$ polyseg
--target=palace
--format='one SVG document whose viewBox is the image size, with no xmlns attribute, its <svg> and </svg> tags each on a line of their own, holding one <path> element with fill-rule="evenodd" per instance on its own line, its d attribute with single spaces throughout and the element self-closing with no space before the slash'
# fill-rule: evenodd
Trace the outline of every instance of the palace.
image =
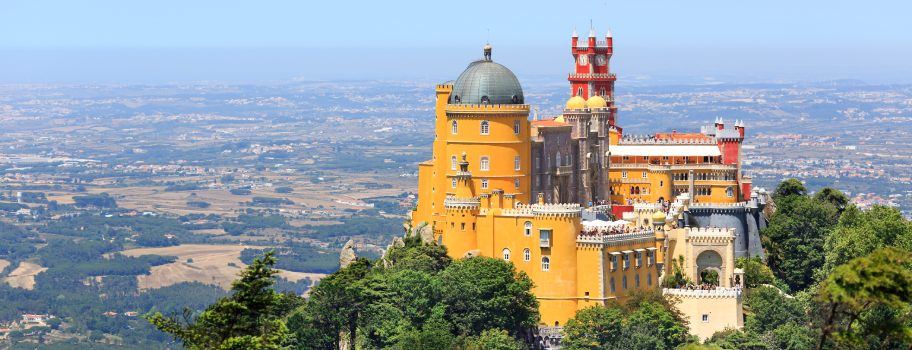
<svg viewBox="0 0 912 350">
<path fill-rule="evenodd" d="M 485 44 L 483 58 L 473 62 L 454 80 L 436 86 L 436 117 L 432 159 L 419 164 L 418 203 L 411 217 L 413 226 L 431 232 L 453 257 L 484 256 L 507 259 L 534 281 L 543 325 L 538 329 L 543 346 L 555 348 L 559 345 L 560 327 L 580 309 L 624 297 L 632 290 L 662 287 L 664 277 L 677 268 L 695 285 L 685 289 L 673 285 L 663 291 L 678 298 L 681 310 L 690 318 L 692 332 L 704 338 L 726 327 L 741 327 L 741 273 L 734 265 L 734 258 L 762 254 L 758 233 L 767 223 L 762 213 L 767 197 L 764 190 L 751 188 L 751 180 L 741 172 L 741 145 L 746 133 L 742 121 L 727 127 L 721 118 L 697 133 L 659 133 L 649 136 L 626 136 L 618 125 L 614 94 L 615 75 L 609 69 L 614 44 L 610 32 L 600 41 L 591 29 L 587 40 L 580 40 L 575 32 L 570 40 L 574 69 L 569 75 L 570 96 L 561 115 L 543 120 L 529 120 L 530 109 L 518 79 L 508 68 L 492 60 L 492 47 Z"/>
</svg>

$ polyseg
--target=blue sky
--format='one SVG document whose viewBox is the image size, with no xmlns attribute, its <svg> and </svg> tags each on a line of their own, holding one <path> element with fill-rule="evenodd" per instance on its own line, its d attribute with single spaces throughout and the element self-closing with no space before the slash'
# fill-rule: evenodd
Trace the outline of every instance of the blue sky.
<svg viewBox="0 0 912 350">
<path fill-rule="evenodd" d="M 199 80 L 249 81 L 279 81 L 291 79 L 448 79 L 479 54 L 481 45 L 488 39 L 495 45 L 494 58 L 514 69 L 519 75 L 534 78 L 563 74 L 569 69 L 567 45 L 573 27 L 586 36 L 591 21 L 600 37 L 610 27 L 616 41 L 615 71 L 636 81 L 777 81 L 859 79 L 874 82 L 912 82 L 912 72 L 905 62 L 912 61 L 912 26 L 906 18 L 912 11 L 912 2 L 890 1 L 547 1 L 203 1 L 75 1 L 7 0 L 0 2 L 0 81 L 112 81 L 147 82 Z"/>
</svg>

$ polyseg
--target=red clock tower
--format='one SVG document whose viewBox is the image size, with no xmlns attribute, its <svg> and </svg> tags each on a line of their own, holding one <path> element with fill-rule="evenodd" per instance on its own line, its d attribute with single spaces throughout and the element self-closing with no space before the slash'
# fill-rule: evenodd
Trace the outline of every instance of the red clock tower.
<svg viewBox="0 0 912 350">
<path fill-rule="evenodd" d="M 616 108 L 614 104 L 614 84 L 617 77 L 610 72 L 610 60 L 613 53 L 613 41 L 610 31 L 605 35 L 605 41 L 597 41 L 594 28 L 590 28 L 589 37 L 584 41 L 580 41 L 575 29 L 571 39 L 571 53 L 574 59 L 574 70 L 567 76 L 571 86 L 571 96 L 579 96 L 587 100 L 592 96 L 600 96 L 606 100 L 608 107 L 612 110 L 610 120 L 615 121 Z"/>
</svg>

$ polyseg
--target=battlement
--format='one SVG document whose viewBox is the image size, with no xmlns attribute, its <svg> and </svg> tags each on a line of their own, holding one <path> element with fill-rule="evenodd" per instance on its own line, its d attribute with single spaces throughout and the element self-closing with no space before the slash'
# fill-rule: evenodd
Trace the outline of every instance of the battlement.
<svg viewBox="0 0 912 350">
<path fill-rule="evenodd" d="M 733 298 L 740 299 L 742 292 L 741 288 L 727 288 L 716 287 L 716 288 L 707 290 L 701 289 L 673 288 L 662 288 L 663 295 L 670 295 L 685 298 Z"/>
<path fill-rule="evenodd" d="M 717 141 L 713 138 L 701 138 L 697 139 L 689 138 L 680 139 L 672 138 L 656 138 L 655 136 L 637 135 L 624 135 L 618 142 L 619 145 L 716 145 Z"/>
<path fill-rule="evenodd" d="M 527 104 L 447 104 L 444 110 L 449 114 L 456 114 L 465 113 L 470 114 L 480 112 L 496 114 L 505 114 L 528 113 L 531 107 Z"/>
<path fill-rule="evenodd" d="M 613 73 L 587 73 L 583 74 L 571 73 L 568 77 L 572 80 L 616 80 L 616 75 Z"/>
<path fill-rule="evenodd" d="M 735 228 L 724 228 L 702 227 L 700 228 L 684 228 L 684 239 L 692 241 L 711 242 L 724 243 L 732 241 L 735 239 Z"/>
<path fill-rule="evenodd" d="M 734 203 L 691 203 L 688 208 L 692 211 L 705 211 L 709 210 L 714 211 L 722 211 L 743 210 L 749 207 L 749 202 L 736 202 Z"/>
<path fill-rule="evenodd" d="M 512 210 L 524 213 L 527 211 L 531 211 L 532 215 L 537 216 L 565 216 L 580 217 L 583 208 L 577 203 L 554 203 L 550 204 L 546 203 L 547 204 L 533 204 L 529 205 L 523 204 L 517 204 Z"/>
<path fill-rule="evenodd" d="M 470 198 L 461 198 L 454 196 L 447 196 L 444 201 L 444 206 L 448 209 L 477 209 L 480 205 L 480 200 L 478 197 Z"/>
<path fill-rule="evenodd" d="M 576 243 L 583 243 L 606 244 L 613 245 L 626 243 L 655 241 L 655 232 L 651 229 L 639 229 L 632 232 L 614 233 L 607 232 L 605 233 L 600 232 L 594 233 L 582 233 L 577 236 Z"/>
<path fill-rule="evenodd" d="M 438 84 L 436 85 L 436 89 L 439 90 L 452 91 L 455 85 L 446 83 L 444 84 Z"/>
<path fill-rule="evenodd" d="M 651 213 L 657 210 L 662 210 L 663 206 L 658 203 L 647 203 L 639 202 L 633 204 L 634 211 L 639 212 L 646 212 Z"/>
</svg>

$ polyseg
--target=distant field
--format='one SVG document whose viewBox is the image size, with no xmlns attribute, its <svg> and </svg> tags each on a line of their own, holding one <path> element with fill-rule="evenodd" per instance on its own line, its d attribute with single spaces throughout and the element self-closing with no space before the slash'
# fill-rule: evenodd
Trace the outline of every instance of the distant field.
<svg viewBox="0 0 912 350">
<path fill-rule="evenodd" d="M 34 288 L 35 282 L 35 275 L 48 269 L 39 265 L 27 262 L 22 262 L 3 280 L 12 287 L 28 289 L 30 290 Z"/>
<path fill-rule="evenodd" d="M 241 245 L 212 245 L 189 244 L 177 246 L 154 248 L 141 248 L 126 250 L 121 253 L 128 256 L 136 256 L 152 254 L 179 257 L 174 263 L 152 267 L 150 275 L 138 276 L 138 286 L 142 289 L 150 289 L 159 288 L 182 282 L 196 281 L 209 284 L 216 284 L 225 289 L 230 288 L 231 282 L 236 279 L 240 270 L 246 266 L 239 258 L 241 251 L 251 246 Z M 280 270 L 280 275 L 292 281 L 296 281 L 308 277 L 315 281 L 319 280 L 325 274 L 295 272 Z M 187 259 L 192 259 L 193 263 L 187 263 Z M 236 266 L 227 266 L 231 262 Z"/>
<path fill-rule="evenodd" d="M 10 265 L 10 262 L 6 260 L 0 259 L 0 271 L 4 270 L 6 267 Z"/>
</svg>

